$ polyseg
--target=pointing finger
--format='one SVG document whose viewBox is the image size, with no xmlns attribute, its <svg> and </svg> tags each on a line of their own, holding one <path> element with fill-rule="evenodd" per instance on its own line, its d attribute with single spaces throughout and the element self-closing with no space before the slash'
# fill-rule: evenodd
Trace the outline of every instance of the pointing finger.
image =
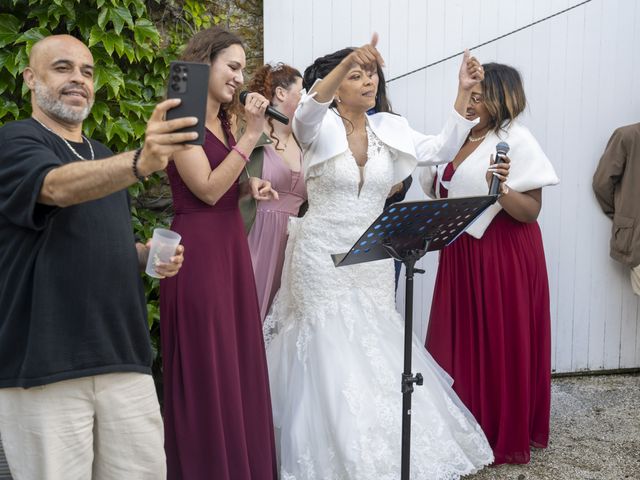
<svg viewBox="0 0 640 480">
<path fill-rule="evenodd" d="M 372 37 L 370 43 L 371 46 L 375 48 L 378 42 L 379 37 L 378 36 L 377 32 L 373 32 Z"/>
</svg>

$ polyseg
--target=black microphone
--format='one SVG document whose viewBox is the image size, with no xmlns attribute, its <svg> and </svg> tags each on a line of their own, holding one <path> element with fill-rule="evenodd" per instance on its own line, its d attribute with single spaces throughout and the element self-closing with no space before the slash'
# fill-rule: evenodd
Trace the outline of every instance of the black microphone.
<svg viewBox="0 0 640 480">
<path fill-rule="evenodd" d="M 505 142 L 499 142 L 496 146 L 496 150 L 495 165 L 503 162 L 503 156 L 509 152 L 510 146 Z M 492 177 L 489 189 L 489 195 L 497 195 L 499 190 L 500 182 L 499 178 L 492 174 Z"/>
<path fill-rule="evenodd" d="M 289 118 L 271 106 L 267 106 L 265 114 L 282 123 L 286 125 L 289 123 Z M 239 96 L 240 102 L 245 106 L 246 98 L 249 92 L 247 91 L 242 91 Z"/>
</svg>

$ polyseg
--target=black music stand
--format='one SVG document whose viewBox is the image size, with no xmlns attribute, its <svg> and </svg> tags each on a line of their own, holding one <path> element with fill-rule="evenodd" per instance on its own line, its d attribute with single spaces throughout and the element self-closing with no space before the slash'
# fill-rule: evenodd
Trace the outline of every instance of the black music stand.
<svg viewBox="0 0 640 480">
<path fill-rule="evenodd" d="M 412 374 L 413 297 L 413 273 L 424 273 L 424 270 L 415 268 L 415 263 L 429 251 L 439 250 L 450 244 L 481 214 L 498 199 L 497 195 L 480 196 L 397 203 L 390 205 L 370 226 L 355 243 L 347 253 L 331 255 L 336 267 L 368 262 L 392 257 L 404 263 L 406 270 L 404 357 L 404 370 L 402 374 L 401 387 L 403 399 L 401 480 L 410 480 L 411 395 L 414 389 L 413 384 L 423 385 L 423 378 L 420 373 Z"/>
</svg>

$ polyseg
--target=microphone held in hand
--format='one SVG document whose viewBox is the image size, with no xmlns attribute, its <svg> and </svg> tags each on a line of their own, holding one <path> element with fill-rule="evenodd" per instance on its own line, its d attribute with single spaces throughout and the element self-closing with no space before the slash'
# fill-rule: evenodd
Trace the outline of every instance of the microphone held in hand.
<svg viewBox="0 0 640 480">
<path fill-rule="evenodd" d="M 267 106 L 265 114 L 282 123 L 286 125 L 289 123 L 289 118 L 271 106 Z M 249 93 L 248 91 L 244 91 L 239 94 L 239 101 L 245 106 L 246 98 Z"/>
<path fill-rule="evenodd" d="M 495 165 L 503 162 L 503 158 L 508 152 L 510 148 L 506 142 L 499 142 L 496 146 L 496 150 Z M 499 191 L 500 185 L 500 179 L 494 175 L 492 177 L 489 190 L 489 195 L 497 195 Z"/>
</svg>

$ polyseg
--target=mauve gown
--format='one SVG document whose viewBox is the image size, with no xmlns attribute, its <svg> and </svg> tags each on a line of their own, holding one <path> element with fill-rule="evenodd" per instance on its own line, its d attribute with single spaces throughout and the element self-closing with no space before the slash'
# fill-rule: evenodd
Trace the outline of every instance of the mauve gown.
<svg viewBox="0 0 640 480">
<path fill-rule="evenodd" d="M 525 223 L 517 221 L 503 210 L 496 215 L 480 240 L 464 234 L 441 251 L 426 341 L 426 347 L 433 357 L 454 379 L 453 388 L 481 425 L 493 450 L 496 464 L 530 462 L 530 446 L 546 447 L 549 439 L 551 354 L 549 288 L 541 233 L 537 222 Z M 455 172 L 450 162 L 445 170 L 442 180 L 449 181 Z M 448 190 L 440 188 L 440 196 L 445 199 Z"/>
<path fill-rule="evenodd" d="M 298 215 L 299 210 L 307 195 L 302 171 L 295 172 L 290 169 L 271 146 L 265 146 L 263 163 L 262 178 L 271 182 L 272 186 L 279 194 L 279 200 L 262 201 L 258 202 L 255 222 L 248 236 L 248 240 L 254 272 L 261 315 L 261 319 L 264 320 L 275 295 L 280 286 L 286 245 L 288 236 L 287 231 L 289 217 Z"/>
<path fill-rule="evenodd" d="M 161 331 L 163 362 L 165 442 L 169 480 L 274 480 L 277 476 L 269 384 L 260 317 L 250 256 L 243 224 L 238 207 L 238 185 L 237 180 L 214 206 L 206 204 L 193 195 L 180 177 L 174 165 L 170 163 L 167 169 L 173 195 L 175 214 L 171 229 L 181 234 L 185 249 L 183 266 L 177 276 L 160 281 Z M 229 149 L 207 129 L 204 148 L 212 168 L 216 168 L 229 153 Z M 225 130 L 229 144 L 234 145 L 235 141 L 226 123 Z"/>
</svg>

